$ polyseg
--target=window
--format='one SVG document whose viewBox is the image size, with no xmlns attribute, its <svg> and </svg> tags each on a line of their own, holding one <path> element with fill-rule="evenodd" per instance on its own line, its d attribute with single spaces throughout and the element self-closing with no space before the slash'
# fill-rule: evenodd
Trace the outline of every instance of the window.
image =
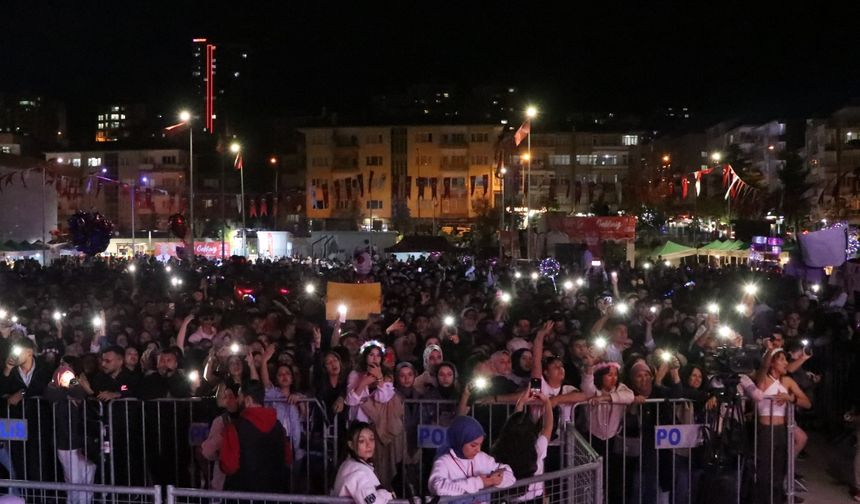
<svg viewBox="0 0 860 504">
<path fill-rule="evenodd" d="M 457 144 L 461 144 L 466 143 L 465 134 L 461 133 L 454 133 L 450 134 L 442 134 L 442 142 L 444 143 Z"/>
<path fill-rule="evenodd" d="M 419 143 L 431 143 L 433 142 L 432 133 L 419 133 L 417 134 L 416 135 L 416 142 Z"/>
<path fill-rule="evenodd" d="M 368 144 L 381 144 L 383 141 L 383 136 L 380 134 L 377 135 L 376 134 L 372 135 L 367 135 L 365 139 L 365 143 Z"/>
<path fill-rule="evenodd" d="M 103 114 L 99 114 L 101 115 L 98 115 L 98 119 L 99 121 L 103 121 L 105 117 Z"/>
<path fill-rule="evenodd" d="M 582 165 L 593 165 L 597 164 L 597 155 L 576 155 L 576 163 Z"/>
<path fill-rule="evenodd" d="M 484 156 L 476 155 L 471 157 L 471 164 L 476 165 L 488 165 L 489 163 L 489 156 Z"/>
<path fill-rule="evenodd" d="M 326 145 L 328 142 L 327 136 L 324 134 L 316 134 L 318 135 L 313 135 L 311 138 L 311 144 L 314 145 Z"/>
<path fill-rule="evenodd" d="M 119 114 L 111 114 L 110 117 L 111 120 L 118 120 L 120 119 Z"/>
<path fill-rule="evenodd" d="M 489 134 L 487 133 L 472 133 L 470 139 L 471 137 L 471 142 L 476 143 L 485 143 L 489 141 Z"/>
<path fill-rule="evenodd" d="M 366 208 L 368 209 L 379 210 L 383 208 L 383 202 L 380 200 L 368 200 L 366 203 Z"/>
<path fill-rule="evenodd" d="M 101 122 L 97 124 L 97 128 L 100 130 L 104 129 L 104 123 L 101 123 Z"/>
<path fill-rule="evenodd" d="M 169 165 L 176 164 L 176 160 L 178 158 L 175 156 L 163 156 L 162 159 L 162 164 Z"/>
<path fill-rule="evenodd" d="M 417 156 L 416 159 L 416 164 L 420 165 L 421 166 L 428 166 L 433 163 L 432 162 L 432 156 Z"/>
<path fill-rule="evenodd" d="M 623 135 L 622 138 L 622 145 L 627 146 L 639 145 L 638 144 L 638 136 L 636 135 Z"/>
<path fill-rule="evenodd" d="M 72 165 L 75 167 L 80 167 L 81 165 L 81 159 L 79 158 L 73 158 L 72 161 Z"/>
<path fill-rule="evenodd" d="M 566 166 L 570 165 L 570 155 L 549 155 L 549 164 L 556 166 Z"/>
<path fill-rule="evenodd" d="M 9 146 L 0 146 L 0 152 L 7 154 L 10 154 L 11 152 L 11 147 Z"/>
<path fill-rule="evenodd" d="M 326 167 L 329 165 L 329 161 L 327 157 L 316 157 L 312 158 L 311 163 L 312 167 Z"/>
<path fill-rule="evenodd" d="M 101 166 L 103 160 L 99 157 L 91 157 L 87 159 L 87 166 L 92 167 L 96 167 Z"/>
<path fill-rule="evenodd" d="M 367 156 L 366 159 L 366 166 L 381 166 L 383 163 L 383 157 L 381 156 Z"/>
</svg>

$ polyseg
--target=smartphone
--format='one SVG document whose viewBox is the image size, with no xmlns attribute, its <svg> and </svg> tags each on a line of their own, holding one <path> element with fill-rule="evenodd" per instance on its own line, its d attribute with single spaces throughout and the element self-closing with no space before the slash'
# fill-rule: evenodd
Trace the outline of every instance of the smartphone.
<svg viewBox="0 0 860 504">
<path fill-rule="evenodd" d="M 531 395 L 533 395 L 537 394 L 541 392 L 542 386 L 541 379 L 539 378 L 532 378 L 530 381 L 529 389 L 530 388 Z"/>
</svg>

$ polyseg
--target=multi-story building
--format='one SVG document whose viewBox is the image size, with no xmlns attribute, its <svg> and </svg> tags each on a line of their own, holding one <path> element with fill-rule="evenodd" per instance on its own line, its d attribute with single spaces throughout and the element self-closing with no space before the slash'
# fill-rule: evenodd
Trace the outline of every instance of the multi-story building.
<svg viewBox="0 0 860 504">
<path fill-rule="evenodd" d="M 531 135 L 531 199 L 527 197 L 528 192 L 524 186 L 528 169 L 528 163 L 525 156 L 529 145 L 525 142 L 521 143 L 517 152 L 510 160 L 513 168 L 506 179 L 506 186 L 513 189 L 509 194 L 518 195 L 520 207 L 530 205 L 532 209 L 580 213 L 614 211 L 623 205 L 623 182 L 633 166 L 639 166 L 639 133 L 574 131 L 545 133 L 537 131 Z M 511 202 L 509 195 L 505 200 Z"/>
<path fill-rule="evenodd" d="M 201 119 L 198 126 L 210 134 L 216 131 L 216 121 L 229 130 L 229 123 L 243 93 L 242 87 L 243 77 L 248 67 L 249 48 L 245 45 L 220 43 L 204 38 L 193 38 L 192 43 L 192 86 L 195 99 L 194 114 Z"/>
<path fill-rule="evenodd" d="M 42 149 L 53 149 L 66 144 L 68 135 L 65 104 L 36 95 L 16 95 L 0 93 L 0 133 L 10 133 L 21 137 L 24 153 L 29 154 L 34 154 Z"/>
<path fill-rule="evenodd" d="M 144 105 L 140 104 L 112 104 L 100 106 L 97 115 L 95 140 L 97 143 L 108 142 L 115 142 L 131 138 L 137 134 L 146 117 L 146 109 Z"/>
<path fill-rule="evenodd" d="M 735 157 L 735 162 L 745 165 L 745 169 L 760 178 L 759 186 L 771 188 L 780 186 L 778 175 L 784 164 L 782 156 L 786 148 L 786 125 L 784 121 L 773 120 L 762 124 L 751 124 L 731 125 L 731 123 L 721 123 L 706 130 L 708 150 L 712 152 L 720 152 L 722 156 L 728 158 Z"/>
<path fill-rule="evenodd" d="M 812 207 L 821 213 L 815 217 L 832 219 L 846 218 L 854 222 L 860 222 L 860 168 L 860 106 L 848 106 L 834 112 L 830 117 L 806 120 L 805 158 L 810 171 L 810 181 L 816 185 L 814 197 L 819 204 Z"/>
<path fill-rule="evenodd" d="M 335 127 L 304 129 L 307 161 L 307 216 L 310 220 L 342 221 L 345 226 L 357 220 L 362 226 L 385 227 L 406 212 L 409 218 L 424 221 L 433 220 L 439 225 L 468 225 L 487 209 L 499 205 L 504 188 L 505 208 L 524 214 L 528 208 L 539 211 L 590 212 L 616 211 L 623 205 L 622 184 L 632 167 L 639 164 L 639 137 L 637 133 L 537 132 L 531 137 L 531 199 L 525 186 L 529 167 L 526 156 L 528 142 L 521 143 L 518 150 L 504 157 L 507 174 L 503 182 L 497 175 L 496 156 L 497 142 L 504 125 L 429 125 L 424 126 Z"/>
<path fill-rule="evenodd" d="M 79 209 L 98 211 L 113 221 L 119 233 L 126 236 L 131 234 L 132 211 L 134 211 L 136 232 L 167 229 L 169 216 L 174 213 L 185 212 L 187 205 L 187 187 L 188 151 L 179 149 L 148 149 L 144 150 L 114 150 L 47 152 L 45 158 L 60 165 L 57 171 L 67 175 L 56 181 L 56 190 L 58 194 L 58 221 L 64 227 L 69 216 Z"/>
<path fill-rule="evenodd" d="M 495 143 L 503 127 L 491 125 L 467 125 L 463 126 L 403 126 L 308 128 L 300 130 L 305 134 L 307 177 L 307 217 L 311 220 L 330 220 L 357 221 L 364 227 L 386 228 L 395 215 L 427 221 L 434 220 L 440 224 L 466 223 L 484 210 L 495 205 L 495 197 L 501 186 L 494 174 Z"/>
</svg>

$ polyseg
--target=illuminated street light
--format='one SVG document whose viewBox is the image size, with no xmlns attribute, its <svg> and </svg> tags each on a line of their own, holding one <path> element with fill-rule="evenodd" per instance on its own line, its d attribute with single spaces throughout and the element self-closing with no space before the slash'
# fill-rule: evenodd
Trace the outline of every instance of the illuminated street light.
<svg viewBox="0 0 860 504">
<path fill-rule="evenodd" d="M 716 163 L 719 163 L 722 159 L 722 154 L 718 151 L 716 151 L 711 154 L 711 160 Z"/>
<path fill-rule="evenodd" d="M 179 119 L 184 123 L 188 123 L 191 119 L 191 114 L 188 110 L 184 110 L 179 113 Z"/>
<path fill-rule="evenodd" d="M 537 116 L 538 112 L 537 108 L 534 106 L 528 106 L 526 110 L 526 115 L 528 119 L 533 119 Z"/>
</svg>

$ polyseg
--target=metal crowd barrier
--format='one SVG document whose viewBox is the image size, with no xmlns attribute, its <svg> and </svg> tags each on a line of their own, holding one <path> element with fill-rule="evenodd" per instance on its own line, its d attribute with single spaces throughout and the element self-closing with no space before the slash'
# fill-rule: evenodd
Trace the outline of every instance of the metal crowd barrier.
<svg viewBox="0 0 860 504">
<path fill-rule="evenodd" d="M 324 495 L 303 495 L 232 492 L 179 488 L 168 486 L 166 504 L 213 504 L 227 502 L 234 504 L 267 504 L 271 503 L 318 504 L 328 503 L 333 504 L 354 504 L 354 500 L 350 498 L 343 498 Z"/>
<path fill-rule="evenodd" d="M 162 492 L 160 486 L 148 487 L 122 487 L 103 485 L 93 485 L 39 482 L 32 482 L 17 480 L 0 480 L 0 487 L 12 495 L 22 498 L 26 503 L 59 504 L 162 504 Z"/>
<path fill-rule="evenodd" d="M 580 403 L 574 407 L 575 424 L 593 450 L 603 460 L 604 502 L 616 504 L 640 503 L 696 504 L 704 502 L 790 504 L 794 503 L 794 437 L 796 428 L 793 405 L 787 405 L 784 433 L 785 439 L 781 439 L 783 428 L 759 425 L 758 411 L 755 404 L 747 399 L 732 409 L 723 403 L 713 410 L 706 410 L 703 404 L 684 399 L 648 399 L 644 404 Z M 698 448 L 656 449 L 656 426 L 675 426 L 683 424 L 702 426 L 700 430 L 705 443 Z M 595 454 L 573 455 L 573 460 L 586 459 Z M 583 449 L 579 443 L 568 443 L 576 452 Z M 785 491 L 785 500 L 780 496 L 780 487 Z"/>
<path fill-rule="evenodd" d="M 218 461 L 205 460 L 199 446 L 207 436 L 212 422 L 220 413 L 214 398 L 166 399 L 147 401 L 120 399 L 104 403 L 94 400 L 70 400 L 52 401 L 38 397 L 29 397 L 16 406 L 6 405 L 0 412 L 3 418 L 24 420 L 27 427 L 27 439 L 0 442 L 0 477 L 30 481 L 141 487 L 172 484 L 195 488 L 211 488 Z M 297 408 L 306 413 L 299 416 L 302 433 L 291 472 L 290 489 L 295 492 L 324 494 L 332 480 L 337 467 L 337 432 L 326 418 L 324 409 L 314 397 L 298 401 Z"/>
</svg>

